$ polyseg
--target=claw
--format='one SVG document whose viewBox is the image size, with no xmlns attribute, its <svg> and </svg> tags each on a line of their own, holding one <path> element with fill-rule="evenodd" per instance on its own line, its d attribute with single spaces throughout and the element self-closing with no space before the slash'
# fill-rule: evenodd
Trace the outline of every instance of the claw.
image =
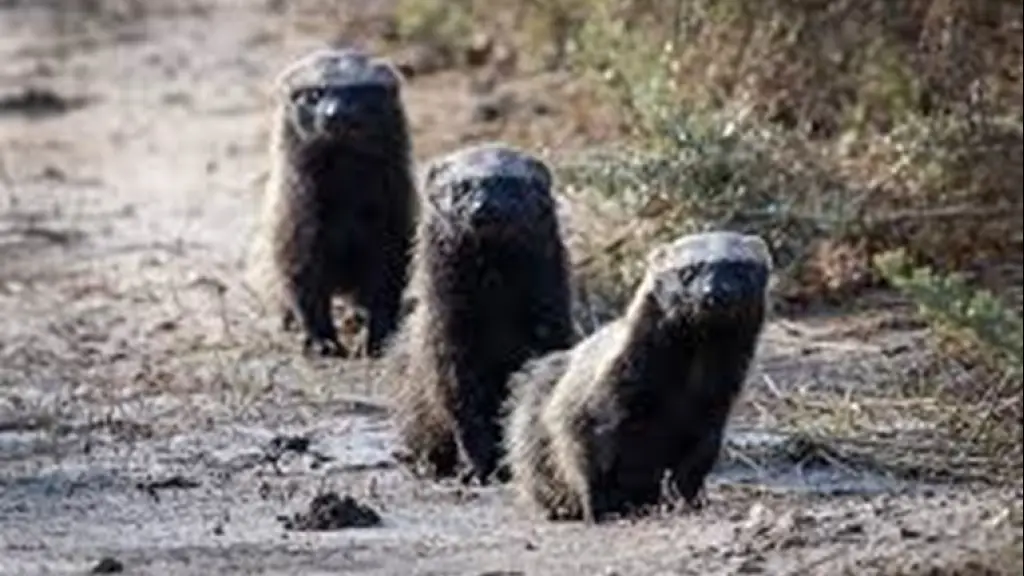
<svg viewBox="0 0 1024 576">
<path fill-rule="evenodd" d="M 500 483 L 508 483 L 512 478 L 511 469 L 506 465 L 502 465 L 497 468 L 494 473 L 493 476 L 496 481 Z"/>
<path fill-rule="evenodd" d="M 307 355 L 316 355 L 322 357 L 331 357 L 348 358 L 348 349 L 336 340 L 324 339 L 315 339 L 311 337 L 305 337 L 303 345 L 303 353 Z"/>
<path fill-rule="evenodd" d="M 702 489 L 701 491 L 689 498 L 685 499 L 687 506 L 694 511 L 699 511 L 706 507 L 708 500 L 706 495 Z"/>
<path fill-rule="evenodd" d="M 467 486 L 471 485 L 476 478 L 476 475 L 474 471 L 471 467 L 467 467 L 460 471 L 458 478 L 458 482 L 463 485 Z"/>
<path fill-rule="evenodd" d="M 466 465 L 459 473 L 458 479 L 461 484 L 468 486 L 472 485 L 481 486 L 486 486 L 489 482 L 489 478 L 479 473 L 477 469 L 471 465 Z"/>
</svg>

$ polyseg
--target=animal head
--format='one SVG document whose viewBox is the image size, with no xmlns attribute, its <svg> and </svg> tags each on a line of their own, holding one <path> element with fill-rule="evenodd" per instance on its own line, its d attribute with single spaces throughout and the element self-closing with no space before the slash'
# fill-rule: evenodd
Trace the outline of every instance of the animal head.
<svg viewBox="0 0 1024 576">
<path fill-rule="evenodd" d="M 299 58 L 279 74 L 275 83 L 277 99 L 285 105 L 286 120 L 293 133 L 303 142 L 329 141 L 350 144 L 357 148 L 382 137 L 386 137 L 395 130 L 394 122 L 405 122 L 400 102 L 402 80 L 398 71 L 387 61 L 355 49 L 319 49 Z"/>
<path fill-rule="evenodd" d="M 476 238 L 511 237 L 525 237 L 524 231 L 555 223 L 556 213 L 552 191 L 553 177 L 550 170 L 543 161 L 528 153 L 500 143 L 489 143 L 465 148 L 436 159 L 428 165 L 423 178 L 423 187 L 427 207 L 454 232 L 469 231 Z"/>
<path fill-rule="evenodd" d="M 683 236 L 655 249 L 648 255 L 646 284 L 653 299 L 664 313 L 670 316 L 684 314 L 688 317 L 698 316 L 709 320 L 761 316 L 764 312 L 773 262 L 768 246 L 761 237 L 728 231 L 713 231 Z"/>
</svg>

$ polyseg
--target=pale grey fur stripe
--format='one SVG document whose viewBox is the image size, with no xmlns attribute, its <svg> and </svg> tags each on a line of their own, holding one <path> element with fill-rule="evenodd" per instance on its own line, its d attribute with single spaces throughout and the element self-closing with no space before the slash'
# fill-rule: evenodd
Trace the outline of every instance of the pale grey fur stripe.
<svg viewBox="0 0 1024 576">
<path fill-rule="evenodd" d="M 760 236 L 744 234 L 730 231 L 714 231 L 683 236 L 668 244 L 653 250 L 648 259 L 648 268 L 653 274 L 663 270 L 680 269 L 693 265 L 717 262 L 747 262 L 761 264 L 770 271 L 773 267 L 773 261 L 767 244 Z"/>
<path fill-rule="evenodd" d="M 424 172 L 424 184 L 428 187 L 443 187 L 462 181 L 495 176 L 539 180 L 550 188 L 552 178 L 549 170 L 540 159 L 527 152 L 502 143 L 493 142 L 463 148 L 435 159 L 429 163 Z"/>
<path fill-rule="evenodd" d="M 355 49 L 318 49 L 298 59 L 283 70 L 277 77 L 276 85 L 287 90 L 308 86 L 334 86 L 367 85 L 397 86 L 400 82 L 400 75 L 393 66 L 383 59 L 373 57 L 369 54 Z"/>
</svg>

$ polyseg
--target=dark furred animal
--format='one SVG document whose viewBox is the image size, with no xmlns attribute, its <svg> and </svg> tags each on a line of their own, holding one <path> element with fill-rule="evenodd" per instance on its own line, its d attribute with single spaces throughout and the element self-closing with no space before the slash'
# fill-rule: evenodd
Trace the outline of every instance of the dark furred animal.
<svg viewBox="0 0 1024 576">
<path fill-rule="evenodd" d="M 530 362 L 510 379 L 511 394 L 504 410 L 506 458 L 520 495 L 546 513 L 547 518 L 600 522 L 608 516 L 636 512 L 660 502 L 664 475 L 670 475 L 670 486 L 691 505 L 698 508 L 705 479 L 717 459 L 727 419 L 744 382 L 765 320 L 768 281 L 773 264 L 766 245 L 760 238 L 726 231 L 685 236 L 650 253 L 646 274 L 626 313 L 567 351 L 559 351 Z"/>
<path fill-rule="evenodd" d="M 367 321 L 365 349 L 370 356 L 378 356 L 398 324 L 402 292 L 405 288 L 417 207 L 407 121 L 401 97 L 401 78 L 391 65 L 357 50 L 314 50 L 285 69 L 276 80 L 277 102 L 271 144 L 271 169 L 254 259 L 260 283 L 270 289 L 281 310 L 282 327 L 291 330 L 297 323 L 304 334 L 304 350 L 346 356 L 349 352 L 339 341 L 336 325 L 331 315 L 331 298 L 337 294 L 364 311 Z"/>
<path fill-rule="evenodd" d="M 501 458 L 500 408 L 507 395 L 507 377 L 528 359 L 571 345 L 575 336 L 571 321 L 568 267 L 551 191 L 553 175 L 542 161 L 522 151 L 495 142 L 463 149 L 434 161 L 426 171 L 423 188 L 423 215 L 418 227 L 410 283 L 410 296 L 417 302 L 394 345 L 395 407 L 399 432 L 415 468 L 436 478 L 460 474 L 465 482 L 474 478 L 483 483 L 508 476 L 497 468 Z"/>
</svg>

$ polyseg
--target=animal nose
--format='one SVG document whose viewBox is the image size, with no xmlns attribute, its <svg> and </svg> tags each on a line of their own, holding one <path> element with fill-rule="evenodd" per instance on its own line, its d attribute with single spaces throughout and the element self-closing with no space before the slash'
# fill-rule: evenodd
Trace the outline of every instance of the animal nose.
<svg viewBox="0 0 1024 576">
<path fill-rule="evenodd" d="M 332 120 L 342 115 L 342 103 L 336 98 L 324 97 L 318 103 L 318 113 L 326 120 Z"/>
<path fill-rule="evenodd" d="M 475 225 L 484 225 L 499 222 L 507 217 L 508 207 L 503 199 L 494 194 L 488 194 L 483 197 L 479 197 L 474 200 L 471 207 L 471 216 L 472 220 Z"/>
<path fill-rule="evenodd" d="M 362 126 L 357 105 L 341 97 L 332 97 L 328 95 L 321 99 L 317 104 L 316 113 L 319 130 L 329 133 L 352 132 L 359 130 Z"/>
<path fill-rule="evenodd" d="M 351 122 L 354 118 L 354 113 L 353 106 L 343 99 L 329 96 L 324 96 L 317 104 L 317 114 L 322 122 L 329 126 L 342 122 Z"/>
<path fill-rule="evenodd" d="M 713 274 L 701 284 L 699 292 L 701 298 L 707 303 L 711 305 L 724 305 L 732 303 L 737 300 L 740 291 L 738 283 L 735 278 L 727 277 L 727 275 Z"/>
</svg>

